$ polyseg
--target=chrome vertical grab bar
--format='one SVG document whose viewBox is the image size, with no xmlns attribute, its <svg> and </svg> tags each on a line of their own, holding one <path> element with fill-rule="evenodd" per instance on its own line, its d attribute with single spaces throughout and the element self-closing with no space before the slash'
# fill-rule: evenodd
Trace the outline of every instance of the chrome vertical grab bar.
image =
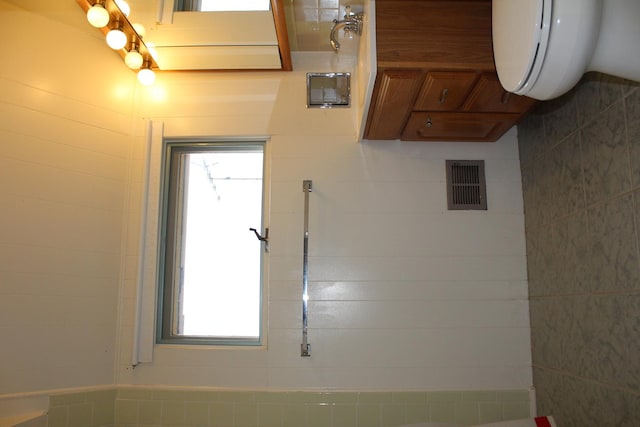
<svg viewBox="0 0 640 427">
<path fill-rule="evenodd" d="M 309 194 L 312 190 L 312 180 L 303 180 L 303 192 L 305 193 L 304 206 L 304 230 L 303 253 L 303 277 L 302 300 L 302 334 L 301 357 L 310 357 L 310 346 L 308 342 L 308 258 L 308 241 L 309 233 L 308 229 L 309 203 Z"/>
</svg>

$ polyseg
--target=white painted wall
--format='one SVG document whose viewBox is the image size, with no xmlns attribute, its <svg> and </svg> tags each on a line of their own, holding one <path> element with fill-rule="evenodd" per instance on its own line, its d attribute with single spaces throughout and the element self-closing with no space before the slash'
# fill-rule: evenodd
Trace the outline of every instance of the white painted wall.
<svg viewBox="0 0 640 427">
<path fill-rule="evenodd" d="M 85 25 L 80 9 L 45 9 L 36 14 L 19 11 L 0 0 L 0 41 L 4 59 L 0 63 L 0 135 L 0 193 L 3 201 L 0 213 L 0 331 L 4 339 L 0 354 L 0 394 L 113 383 L 276 389 L 469 389 L 526 388 L 531 385 L 529 331 L 522 204 L 515 132 L 492 144 L 356 142 L 357 124 L 350 110 L 306 110 L 304 72 L 228 74 L 161 74 L 155 87 L 142 89 L 116 55 L 105 48 L 98 32 Z M 130 368 L 142 181 L 144 130 L 141 118 L 164 121 L 167 136 L 271 136 L 272 174 L 270 279 L 267 292 L 269 311 L 268 349 L 242 350 L 156 348 L 153 363 Z M 489 210 L 485 212 L 446 212 L 444 159 L 485 159 L 487 168 Z M 311 358 L 300 358 L 303 179 L 313 179 L 310 219 L 310 328 Z M 314 72 L 314 57 L 296 59 L 296 64 Z"/>
</svg>

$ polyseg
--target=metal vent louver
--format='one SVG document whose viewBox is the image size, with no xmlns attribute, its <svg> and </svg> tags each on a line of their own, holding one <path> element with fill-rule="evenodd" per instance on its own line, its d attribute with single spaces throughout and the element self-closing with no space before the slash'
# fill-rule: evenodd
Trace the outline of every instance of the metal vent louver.
<svg viewBox="0 0 640 427">
<path fill-rule="evenodd" d="M 484 166 L 484 160 L 446 160 L 447 184 L 447 188 L 448 210 L 487 210 L 486 189 Z"/>
</svg>

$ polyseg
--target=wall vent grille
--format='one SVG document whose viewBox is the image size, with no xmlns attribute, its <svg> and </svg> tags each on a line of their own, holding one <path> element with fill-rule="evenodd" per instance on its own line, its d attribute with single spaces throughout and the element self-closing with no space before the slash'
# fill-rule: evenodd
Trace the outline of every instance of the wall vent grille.
<svg viewBox="0 0 640 427">
<path fill-rule="evenodd" d="M 487 210 L 486 187 L 484 164 L 484 160 L 446 160 L 447 184 L 447 188 L 448 210 Z"/>
</svg>

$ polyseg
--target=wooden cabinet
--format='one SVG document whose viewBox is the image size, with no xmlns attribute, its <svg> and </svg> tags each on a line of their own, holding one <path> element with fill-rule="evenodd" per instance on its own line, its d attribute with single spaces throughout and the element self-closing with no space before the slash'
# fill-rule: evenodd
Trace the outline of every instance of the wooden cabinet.
<svg viewBox="0 0 640 427">
<path fill-rule="evenodd" d="M 507 93 L 501 86 L 495 73 L 455 72 L 443 72 L 438 71 L 427 73 L 421 90 L 400 136 L 401 140 L 426 141 L 495 141 L 509 129 L 536 102 L 532 99 Z"/>
<path fill-rule="evenodd" d="M 447 141 L 495 141 L 517 122 L 537 101 L 508 93 L 501 87 L 495 72 L 491 42 L 491 0 L 466 0 L 447 1 L 425 0 L 377 0 L 376 5 L 378 71 L 365 131 L 365 139 L 378 140 Z"/>
</svg>

